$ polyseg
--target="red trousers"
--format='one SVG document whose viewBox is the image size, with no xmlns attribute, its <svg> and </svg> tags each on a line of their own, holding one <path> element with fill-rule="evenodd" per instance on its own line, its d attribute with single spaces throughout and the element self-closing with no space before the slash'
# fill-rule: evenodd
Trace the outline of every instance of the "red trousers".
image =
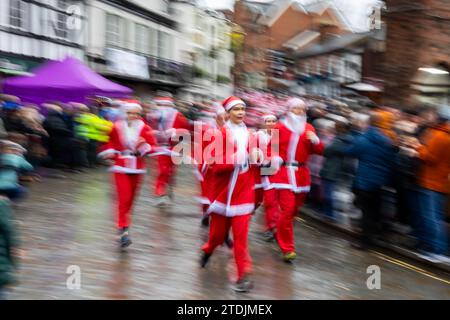
<svg viewBox="0 0 450 320">
<path fill-rule="evenodd" d="M 118 211 L 117 220 L 117 226 L 120 228 L 128 227 L 131 223 L 131 212 L 133 204 L 139 189 L 140 183 L 142 179 L 142 174 L 134 174 L 114 173 L 114 177 L 116 189 L 117 213 Z"/>
<path fill-rule="evenodd" d="M 255 210 L 259 209 L 258 208 L 261 204 L 263 202 L 264 192 L 263 188 L 258 188 L 256 189 L 255 190 Z"/>
<path fill-rule="evenodd" d="M 264 204 L 265 214 L 266 230 L 272 230 L 276 228 L 277 222 L 280 214 L 279 195 L 279 190 L 276 189 L 264 190 Z"/>
<path fill-rule="evenodd" d="M 209 238 L 207 243 L 203 245 L 202 249 L 205 253 L 212 254 L 216 247 L 222 244 L 227 237 L 230 227 L 232 228 L 234 245 L 233 244 L 235 263 L 236 263 L 238 280 L 242 279 L 251 269 L 251 258 L 248 251 L 248 239 L 249 225 L 251 218 L 251 214 L 242 215 L 233 217 L 227 217 L 212 213 L 211 217 L 209 234 Z"/>
<path fill-rule="evenodd" d="M 278 190 L 279 194 L 280 215 L 277 224 L 276 239 L 280 248 L 284 254 L 295 251 L 294 226 L 294 219 L 297 212 L 300 207 L 304 204 L 306 197 L 307 193 L 300 193 L 296 194 L 290 190 Z"/>
<path fill-rule="evenodd" d="M 175 172 L 175 167 L 170 156 L 162 155 L 157 156 L 158 162 L 159 172 L 155 183 L 155 187 L 154 192 L 156 196 L 160 196 L 167 195 L 167 189 L 172 177 Z"/>
</svg>

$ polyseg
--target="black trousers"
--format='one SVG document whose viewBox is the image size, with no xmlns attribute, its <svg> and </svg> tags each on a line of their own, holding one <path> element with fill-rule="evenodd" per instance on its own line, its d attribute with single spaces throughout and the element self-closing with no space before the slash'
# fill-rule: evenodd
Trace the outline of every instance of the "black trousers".
<svg viewBox="0 0 450 320">
<path fill-rule="evenodd" d="M 361 209 L 362 213 L 361 224 L 362 232 L 360 240 L 363 244 L 370 244 L 377 234 L 379 234 L 380 228 L 380 221 L 381 213 L 380 213 L 382 201 L 382 194 L 381 189 L 370 191 L 360 190 L 356 189 L 354 192 L 356 196 L 356 203 L 357 207 Z"/>
<path fill-rule="evenodd" d="M 89 164 L 90 167 L 92 167 L 96 165 L 97 163 L 97 152 L 98 142 L 93 140 L 90 140 L 87 146 L 87 160 Z"/>
</svg>

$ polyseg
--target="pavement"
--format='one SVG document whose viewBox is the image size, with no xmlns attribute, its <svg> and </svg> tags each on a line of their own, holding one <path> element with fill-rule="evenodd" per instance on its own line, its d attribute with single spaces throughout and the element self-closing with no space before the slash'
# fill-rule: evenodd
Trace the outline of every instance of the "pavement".
<svg viewBox="0 0 450 320">
<path fill-rule="evenodd" d="M 30 185 L 28 198 L 15 206 L 14 215 L 25 254 L 21 261 L 18 275 L 19 283 L 10 289 L 9 299 L 450 299 L 450 274 L 444 270 L 428 267 L 389 250 L 379 249 L 360 251 L 350 247 L 351 236 L 312 220 L 298 217 L 295 224 L 298 259 L 292 264 L 283 263 L 277 244 L 262 242 L 263 216 L 261 209 L 253 216 L 249 238 L 250 251 L 253 261 L 252 279 L 255 286 L 251 292 L 242 294 L 232 291 L 230 284 L 234 280 L 235 268 L 231 250 L 225 247 L 218 248 L 205 269 L 199 267 L 200 247 L 207 237 L 207 230 L 201 226 L 200 206 L 194 200 L 199 188 L 190 170 L 180 166 L 176 179 L 172 207 L 167 210 L 156 209 L 152 189 L 154 171 L 147 175 L 133 214 L 133 224 L 130 230 L 133 243 L 124 253 L 117 249 L 114 219 L 114 197 L 111 177 L 104 168 L 91 170 L 77 174 L 64 174 L 65 178 L 49 173 L 41 182 Z M 373 280 L 373 270 L 380 270 L 380 289 L 372 288 Z M 73 275 L 79 271 L 80 287 L 73 286 Z"/>
</svg>

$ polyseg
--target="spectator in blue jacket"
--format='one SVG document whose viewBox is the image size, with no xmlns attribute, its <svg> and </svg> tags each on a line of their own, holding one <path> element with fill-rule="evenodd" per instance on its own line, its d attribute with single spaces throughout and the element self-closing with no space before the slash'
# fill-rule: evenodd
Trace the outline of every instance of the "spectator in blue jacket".
<svg viewBox="0 0 450 320">
<path fill-rule="evenodd" d="M 360 241 L 352 245 L 359 249 L 366 249 L 373 241 L 378 232 L 378 228 L 382 198 L 382 187 L 390 185 L 394 166 L 397 148 L 394 137 L 386 126 L 387 120 L 390 116 L 386 111 L 380 111 L 375 113 L 371 116 L 369 128 L 365 133 L 355 140 L 351 146 L 344 150 L 344 154 L 358 159 L 358 165 L 355 176 L 353 185 L 353 189 L 356 196 L 356 205 L 362 210 L 362 218 L 361 222 L 362 232 Z"/>
</svg>

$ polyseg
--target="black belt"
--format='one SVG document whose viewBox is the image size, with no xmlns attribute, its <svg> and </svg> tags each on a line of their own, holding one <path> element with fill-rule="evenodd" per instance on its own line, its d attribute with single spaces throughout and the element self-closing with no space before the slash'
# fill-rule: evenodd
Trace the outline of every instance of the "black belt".
<svg viewBox="0 0 450 320">
<path fill-rule="evenodd" d="M 285 162 L 285 160 L 282 164 L 282 166 L 287 166 L 300 167 L 304 167 L 305 165 L 305 163 L 291 162 Z"/>
<path fill-rule="evenodd" d="M 129 150 L 125 150 L 127 151 L 123 151 L 119 153 L 123 156 L 139 156 L 139 153 L 138 152 L 134 152 Z"/>
<path fill-rule="evenodd" d="M 288 166 L 299 167 L 303 167 L 307 164 L 303 163 L 293 162 L 289 162 L 283 161 L 282 166 Z M 269 168 L 271 167 L 271 163 L 267 163 L 269 164 L 262 165 L 261 167 L 265 168 Z"/>
</svg>

